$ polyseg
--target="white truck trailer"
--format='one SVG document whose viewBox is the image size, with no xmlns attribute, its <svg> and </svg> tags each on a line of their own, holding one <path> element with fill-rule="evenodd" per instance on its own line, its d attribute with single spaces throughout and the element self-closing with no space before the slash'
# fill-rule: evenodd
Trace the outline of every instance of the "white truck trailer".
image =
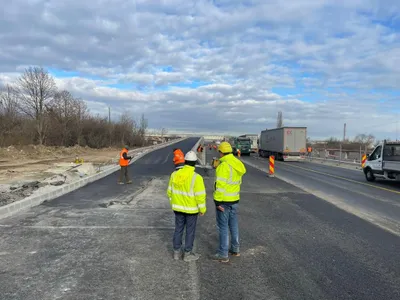
<svg viewBox="0 0 400 300">
<path fill-rule="evenodd" d="M 259 142 L 258 152 L 260 157 L 267 157 L 274 155 L 276 160 L 287 161 L 303 161 L 306 156 L 306 151 L 307 127 L 280 127 L 282 128 L 271 129 L 262 131 L 260 135 Z"/>
<path fill-rule="evenodd" d="M 257 153 L 258 149 L 258 141 L 259 137 L 258 134 L 245 134 L 245 135 L 238 136 L 240 137 L 249 138 L 251 141 L 251 152 L 253 153 Z"/>
<path fill-rule="evenodd" d="M 383 141 L 382 143 L 378 144 L 370 155 L 367 155 L 367 160 L 363 168 L 364 173 L 367 181 L 373 181 L 378 178 L 395 181 L 400 181 L 400 142 L 391 142 Z"/>
</svg>

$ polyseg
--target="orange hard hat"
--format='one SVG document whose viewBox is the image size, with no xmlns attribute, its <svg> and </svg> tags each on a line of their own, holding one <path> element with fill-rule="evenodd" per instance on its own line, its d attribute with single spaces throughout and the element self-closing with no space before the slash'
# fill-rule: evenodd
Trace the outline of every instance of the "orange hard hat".
<svg viewBox="0 0 400 300">
<path fill-rule="evenodd" d="M 185 163 L 184 153 L 179 149 L 175 149 L 173 153 L 174 153 L 173 161 L 175 165 L 178 164 Z"/>
</svg>

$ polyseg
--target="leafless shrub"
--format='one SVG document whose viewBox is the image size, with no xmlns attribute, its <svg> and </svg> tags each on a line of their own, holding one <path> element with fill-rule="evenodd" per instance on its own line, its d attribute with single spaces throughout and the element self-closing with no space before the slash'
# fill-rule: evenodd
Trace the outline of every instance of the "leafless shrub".
<svg viewBox="0 0 400 300">
<path fill-rule="evenodd" d="M 147 119 L 142 115 L 138 122 L 134 120 L 132 114 L 125 112 L 118 121 L 112 121 L 108 118 L 103 116 L 90 114 L 84 101 L 73 96 L 69 91 L 57 89 L 54 79 L 45 69 L 38 67 L 31 67 L 26 69 L 13 85 L 6 86 L 0 92 L 0 146 L 35 144 L 57 146 L 72 146 L 77 145 L 97 148 L 126 145 L 133 146 L 143 146 L 145 142 L 145 136 L 148 124 Z"/>
</svg>

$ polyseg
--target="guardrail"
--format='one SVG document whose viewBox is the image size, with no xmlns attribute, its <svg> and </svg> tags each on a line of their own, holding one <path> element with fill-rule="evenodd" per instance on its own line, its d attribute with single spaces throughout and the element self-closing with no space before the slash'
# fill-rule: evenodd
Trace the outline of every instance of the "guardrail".
<svg viewBox="0 0 400 300">
<path fill-rule="evenodd" d="M 204 137 L 201 137 L 198 141 L 192 148 L 191 150 L 197 153 L 197 149 L 199 146 L 199 145 L 204 143 Z M 201 152 L 199 156 L 198 154 L 198 160 L 200 164 L 200 165 L 204 165 L 205 163 L 205 152 Z"/>
<path fill-rule="evenodd" d="M 341 164 L 350 165 L 355 167 L 359 167 L 361 170 L 361 163 L 359 162 L 349 161 L 343 160 L 331 159 L 327 158 L 311 157 L 311 160 L 310 158 L 306 158 L 306 160 L 313 161 L 313 160 L 317 160 L 322 162 L 326 162 L 335 163 L 339 165 Z"/>
</svg>

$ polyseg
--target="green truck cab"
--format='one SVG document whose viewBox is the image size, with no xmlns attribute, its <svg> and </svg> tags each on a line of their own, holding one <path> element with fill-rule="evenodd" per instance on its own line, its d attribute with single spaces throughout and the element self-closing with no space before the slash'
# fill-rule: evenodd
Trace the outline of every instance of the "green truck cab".
<svg viewBox="0 0 400 300">
<path fill-rule="evenodd" d="M 236 155 L 237 155 L 237 150 L 239 149 L 241 153 L 241 155 L 245 155 L 249 156 L 251 152 L 251 139 L 247 137 L 234 137 L 229 140 L 229 142 L 231 145 L 233 149 L 233 154 Z"/>
</svg>

